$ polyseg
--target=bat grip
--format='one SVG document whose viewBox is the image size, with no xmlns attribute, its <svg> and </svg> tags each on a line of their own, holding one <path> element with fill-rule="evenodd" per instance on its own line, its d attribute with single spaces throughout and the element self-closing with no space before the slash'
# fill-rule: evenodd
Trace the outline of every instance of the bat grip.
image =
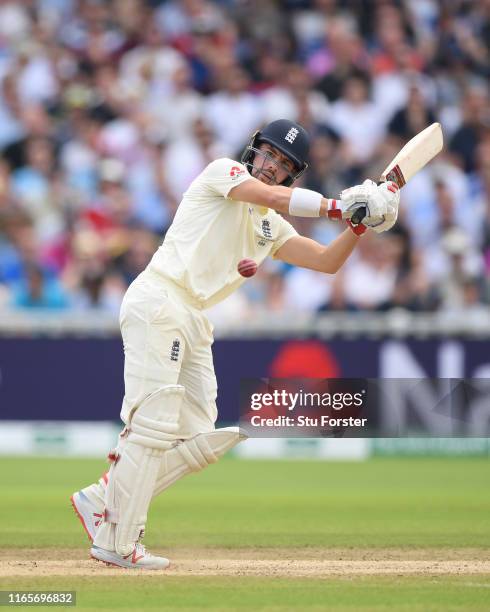
<svg viewBox="0 0 490 612">
<path fill-rule="evenodd" d="M 367 211 L 365 206 L 362 206 L 357 209 L 353 214 L 350 220 L 353 225 L 357 225 L 360 224 L 366 215 Z"/>
</svg>

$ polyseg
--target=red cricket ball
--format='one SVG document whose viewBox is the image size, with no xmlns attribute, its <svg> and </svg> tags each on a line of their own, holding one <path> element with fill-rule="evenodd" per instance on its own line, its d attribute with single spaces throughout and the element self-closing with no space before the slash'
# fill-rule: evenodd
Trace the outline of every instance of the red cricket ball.
<svg viewBox="0 0 490 612">
<path fill-rule="evenodd" d="M 254 275 L 257 271 L 258 267 L 256 262 L 251 259 L 247 258 L 242 260 L 238 263 L 237 268 L 238 272 L 244 277 L 250 277 Z"/>
</svg>

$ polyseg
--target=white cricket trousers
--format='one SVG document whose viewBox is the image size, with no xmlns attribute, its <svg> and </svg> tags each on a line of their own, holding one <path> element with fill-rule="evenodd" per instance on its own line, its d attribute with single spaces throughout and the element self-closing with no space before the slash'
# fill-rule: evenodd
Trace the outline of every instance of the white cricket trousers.
<svg viewBox="0 0 490 612">
<path fill-rule="evenodd" d="M 212 431 L 217 417 L 216 399 L 217 387 L 211 348 L 213 327 L 196 302 L 182 289 L 157 273 L 147 269 L 137 277 L 127 290 L 121 306 L 120 324 L 124 347 L 125 360 L 124 371 L 125 393 L 121 413 L 122 420 L 128 424 L 134 411 L 143 399 L 160 387 L 171 384 L 180 384 L 186 389 L 181 409 L 178 437 L 187 438 L 199 433 Z"/>
</svg>

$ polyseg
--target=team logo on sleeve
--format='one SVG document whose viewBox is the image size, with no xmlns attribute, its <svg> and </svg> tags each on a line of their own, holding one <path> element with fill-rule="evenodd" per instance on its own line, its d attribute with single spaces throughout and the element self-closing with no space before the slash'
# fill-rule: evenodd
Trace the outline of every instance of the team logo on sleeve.
<svg viewBox="0 0 490 612">
<path fill-rule="evenodd" d="M 234 178 L 242 175 L 245 174 L 245 169 L 241 168 L 238 166 L 233 166 L 230 171 L 230 176 Z"/>
</svg>

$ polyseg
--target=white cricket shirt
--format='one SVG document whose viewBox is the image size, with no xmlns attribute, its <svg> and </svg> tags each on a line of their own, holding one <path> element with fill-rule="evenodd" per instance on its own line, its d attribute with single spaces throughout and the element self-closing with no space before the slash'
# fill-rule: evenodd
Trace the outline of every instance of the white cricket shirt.
<svg viewBox="0 0 490 612">
<path fill-rule="evenodd" d="M 296 230 L 274 210 L 229 199 L 228 194 L 232 188 L 249 179 L 250 175 L 244 165 L 231 159 L 224 158 L 212 161 L 193 182 L 185 193 L 163 243 L 154 255 L 147 268 L 172 281 L 185 291 L 204 308 L 208 308 L 224 299 L 246 280 L 237 271 L 237 263 L 244 258 L 252 258 L 258 265 L 269 255 L 274 256 L 277 250 L 290 238 L 298 234 Z"/>
</svg>

